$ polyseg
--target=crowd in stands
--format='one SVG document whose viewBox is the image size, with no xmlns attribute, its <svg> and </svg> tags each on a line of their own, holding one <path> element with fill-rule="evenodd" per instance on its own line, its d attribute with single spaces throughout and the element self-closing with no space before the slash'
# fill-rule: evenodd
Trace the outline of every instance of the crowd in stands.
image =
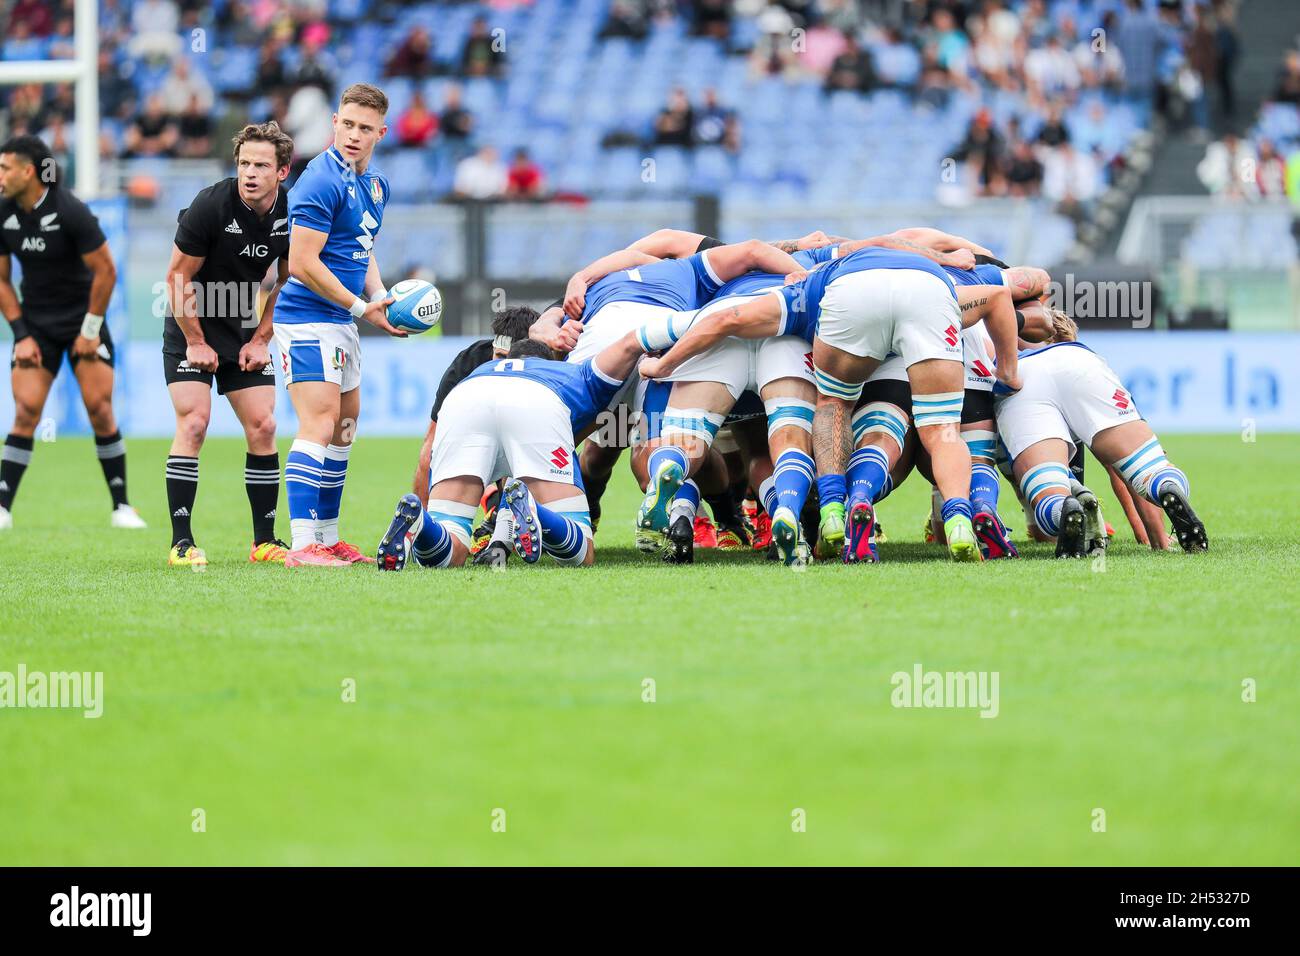
<svg viewBox="0 0 1300 956">
<path fill-rule="evenodd" d="M 1083 218 L 1123 162 L 1130 138 L 1156 115 L 1206 138 L 1231 127 L 1236 110 L 1233 74 L 1240 57 L 1235 30 L 1236 0 L 537 0 L 495 0 L 481 5 L 423 0 L 100 0 L 99 43 L 102 154 L 115 157 L 222 157 L 232 132 L 249 119 L 276 118 L 298 143 L 298 167 L 329 142 L 331 109 L 343 83 L 360 77 L 393 88 L 387 151 L 408 156 L 402 169 L 426 168 L 444 196 L 537 199 L 574 192 L 598 194 L 609 188 L 609 169 L 571 144 L 573 129 L 595 127 L 591 147 L 684 156 L 685 177 L 731 185 L 813 192 L 820 172 L 814 143 L 786 144 L 822 132 L 827 164 L 863 163 L 862 180 L 909 172 L 906 183 L 872 185 L 879 194 L 959 200 L 970 196 L 1044 197 L 1066 214 Z M 1285 187 L 1287 158 L 1300 136 L 1287 120 L 1267 119 L 1253 137 L 1213 142 L 1201 173 L 1211 190 L 1238 189 L 1240 178 L 1221 171 L 1252 156 L 1261 174 L 1253 190 L 1264 196 Z M 4 60 L 71 57 L 73 0 L 0 0 Z M 69 160 L 73 98 L 69 84 L 1 88 L 0 135 L 38 132 Z M 1269 117 L 1300 105 L 1300 52 L 1282 69 Z M 925 143 L 910 164 L 886 155 L 901 129 L 904 143 Z M 800 94 L 788 117 L 770 99 L 784 90 Z M 589 90 L 589 68 L 609 62 L 602 90 Z M 833 126 L 856 123 L 863 141 L 847 142 Z M 512 25 L 544 23 L 553 31 L 546 37 Z M 642 70 L 624 87 L 623 66 Z M 635 79 L 660 81 L 648 94 Z M 558 44 L 540 55 L 527 44 Z"/>
</svg>

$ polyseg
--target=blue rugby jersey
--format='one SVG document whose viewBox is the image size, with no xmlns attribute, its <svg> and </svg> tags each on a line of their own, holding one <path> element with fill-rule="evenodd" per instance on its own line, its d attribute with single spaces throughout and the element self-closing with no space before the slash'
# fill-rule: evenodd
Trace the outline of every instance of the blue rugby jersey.
<svg viewBox="0 0 1300 956">
<path fill-rule="evenodd" d="M 382 222 L 384 206 L 390 195 L 389 182 L 371 166 L 359 176 L 337 150 L 332 146 L 309 162 L 288 196 L 289 226 L 300 225 L 329 235 L 320 254 L 322 262 L 349 291 L 364 300 L 364 283 L 374 243 Z M 348 310 L 322 298 L 292 276 L 282 290 L 276 303 L 274 319 L 275 323 L 299 323 L 320 322 L 349 324 L 354 321 Z"/>
<path fill-rule="evenodd" d="M 577 363 L 531 357 L 491 361 L 479 366 L 464 381 L 489 376 L 525 379 L 539 383 L 554 392 L 570 411 L 572 427 L 575 435 L 594 423 L 598 414 L 606 409 L 623 384 L 623 380 L 610 378 L 595 367 L 593 358 Z"/>
</svg>

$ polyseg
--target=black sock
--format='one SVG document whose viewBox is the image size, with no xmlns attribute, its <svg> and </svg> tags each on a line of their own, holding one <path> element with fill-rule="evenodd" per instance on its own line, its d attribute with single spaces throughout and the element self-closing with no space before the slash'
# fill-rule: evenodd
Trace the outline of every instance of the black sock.
<svg viewBox="0 0 1300 956">
<path fill-rule="evenodd" d="M 95 436 L 96 450 L 112 500 L 114 508 L 128 504 L 126 477 L 126 456 L 125 445 L 119 430 L 108 436 Z"/>
<path fill-rule="evenodd" d="M 168 506 L 171 515 L 172 529 L 172 546 L 183 540 L 193 541 L 191 522 L 199 474 L 199 461 L 197 457 L 177 456 L 169 456 L 166 463 L 165 472 Z"/>
<path fill-rule="evenodd" d="M 275 524 L 280 481 L 280 466 L 278 453 L 259 455 L 246 453 L 245 483 L 252 514 L 254 537 L 254 545 L 275 540 Z"/>
<path fill-rule="evenodd" d="M 1081 442 L 1075 446 L 1075 449 L 1070 462 L 1070 470 L 1077 481 L 1084 484 L 1085 454 L 1085 445 Z"/>
<path fill-rule="evenodd" d="M 0 507 L 10 510 L 20 481 L 30 461 L 34 443 L 33 438 L 9 434 L 6 438 L 0 458 Z"/>
<path fill-rule="evenodd" d="M 715 524 L 721 528 L 735 528 L 742 524 L 737 501 L 731 489 L 727 488 L 722 492 L 715 495 L 706 495 L 705 499 L 713 515 Z"/>
</svg>

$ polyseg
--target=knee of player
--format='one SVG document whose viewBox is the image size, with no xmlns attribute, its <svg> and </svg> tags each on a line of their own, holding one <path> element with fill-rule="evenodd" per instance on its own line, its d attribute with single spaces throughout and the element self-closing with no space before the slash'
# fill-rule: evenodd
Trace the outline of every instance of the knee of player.
<svg viewBox="0 0 1300 956">
<path fill-rule="evenodd" d="M 276 424 L 273 414 L 268 414 L 251 419 L 245 426 L 246 437 L 250 445 L 263 445 L 274 442 L 276 435 Z M 207 423 L 205 420 L 203 427 L 206 432 Z"/>
<path fill-rule="evenodd" d="M 42 408 L 32 403 L 18 401 L 15 405 L 14 427 L 12 431 L 19 434 L 30 434 L 36 428 L 39 423 Z"/>
<path fill-rule="evenodd" d="M 112 402 L 110 396 L 93 398 L 86 402 L 86 411 L 92 425 L 98 432 L 111 429 L 114 421 Z"/>
<path fill-rule="evenodd" d="M 194 446 L 201 445 L 205 438 L 209 423 L 209 416 L 202 412 L 193 412 L 183 416 L 178 424 L 178 436 L 188 443 Z"/>
</svg>

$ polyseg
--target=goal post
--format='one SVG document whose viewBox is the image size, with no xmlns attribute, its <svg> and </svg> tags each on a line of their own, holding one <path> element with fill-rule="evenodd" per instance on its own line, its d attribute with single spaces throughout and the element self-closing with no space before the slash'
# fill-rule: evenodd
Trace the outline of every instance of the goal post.
<svg viewBox="0 0 1300 956">
<path fill-rule="evenodd" d="M 74 59 L 68 60 L 0 61 L 0 85 L 41 84 L 70 82 L 74 84 L 76 117 L 74 130 L 75 190 L 81 198 L 87 200 L 97 197 L 100 191 L 99 168 L 98 21 L 98 0 L 75 0 L 74 25 Z"/>
</svg>

